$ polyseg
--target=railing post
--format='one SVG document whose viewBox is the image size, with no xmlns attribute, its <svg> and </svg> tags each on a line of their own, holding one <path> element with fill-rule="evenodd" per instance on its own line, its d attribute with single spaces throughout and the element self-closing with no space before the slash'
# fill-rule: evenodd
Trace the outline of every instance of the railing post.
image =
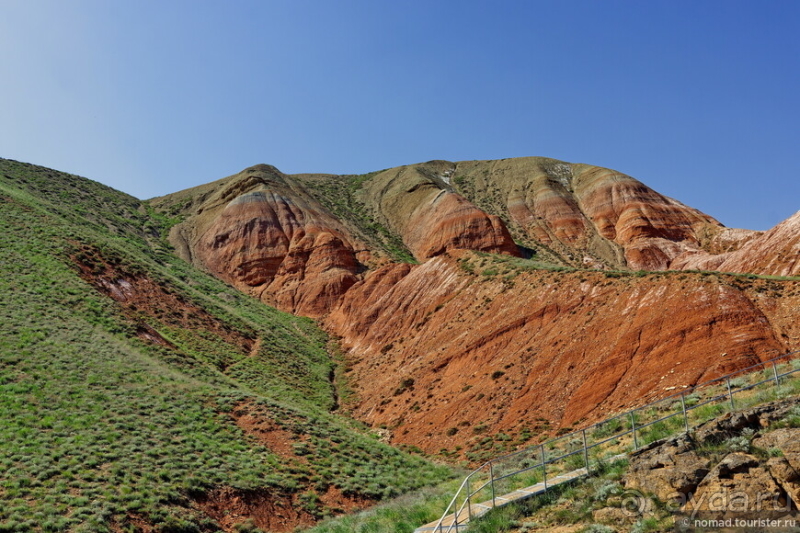
<svg viewBox="0 0 800 533">
<path fill-rule="evenodd" d="M 772 363 L 774 378 L 776 386 L 776 387 L 779 386 L 779 378 L 775 361 L 773 359 Z"/>
<path fill-rule="evenodd" d="M 467 485 L 466 483 L 467 494 L 466 501 L 468 513 L 468 517 L 471 522 L 472 518 L 471 499 L 472 494 L 471 493 L 469 478 L 467 478 Z"/>
<path fill-rule="evenodd" d="M 496 505 L 495 498 L 496 496 L 494 479 L 493 464 L 494 463 L 490 462 L 490 479 L 491 483 L 492 505 L 493 509 Z"/>
<path fill-rule="evenodd" d="M 584 455 L 585 465 L 587 473 L 587 476 L 590 472 L 589 464 L 588 447 L 587 442 L 586 431 L 587 430 L 583 429 L 582 432 L 584 451 Z"/>
<path fill-rule="evenodd" d="M 636 429 L 634 411 L 630 411 L 630 419 L 632 432 L 633 436 L 634 446 L 634 450 L 638 450 L 638 441 L 636 433 Z"/>
<path fill-rule="evenodd" d="M 735 408 L 732 392 L 730 380 L 730 377 L 726 377 L 727 389 L 728 389 L 729 399 L 732 412 Z"/>
<path fill-rule="evenodd" d="M 681 401 L 683 416 L 684 416 L 685 426 L 686 433 L 688 434 L 690 430 L 689 428 L 688 415 L 685 400 L 685 395 L 682 391 L 681 396 Z"/>
<path fill-rule="evenodd" d="M 548 489 L 547 482 L 546 466 L 545 453 L 546 453 L 543 443 L 541 446 L 541 457 L 543 473 L 543 474 L 544 487 L 546 491 Z"/>
</svg>

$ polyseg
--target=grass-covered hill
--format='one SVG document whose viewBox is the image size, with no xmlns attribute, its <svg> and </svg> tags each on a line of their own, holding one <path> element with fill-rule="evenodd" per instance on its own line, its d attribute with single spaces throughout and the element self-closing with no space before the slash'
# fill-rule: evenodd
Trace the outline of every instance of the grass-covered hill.
<svg viewBox="0 0 800 533">
<path fill-rule="evenodd" d="M 324 334 L 310 320 L 282 313 L 242 294 L 175 257 L 164 237 L 176 220 L 155 212 L 148 204 L 90 180 L 0 158 L 0 502 L 0 531 L 209 531 L 254 528 L 283 531 L 442 480 L 450 471 L 389 447 L 359 424 L 337 413 L 341 398 L 347 396 Z"/>
</svg>

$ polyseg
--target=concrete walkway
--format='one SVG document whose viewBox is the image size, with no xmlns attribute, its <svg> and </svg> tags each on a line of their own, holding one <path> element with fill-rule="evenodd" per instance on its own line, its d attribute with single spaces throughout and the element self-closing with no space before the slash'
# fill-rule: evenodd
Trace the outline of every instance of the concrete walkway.
<svg viewBox="0 0 800 533">
<path fill-rule="evenodd" d="M 482 516 L 494 507 L 502 507 L 516 501 L 520 501 L 543 493 L 551 487 L 568 482 L 577 478 L 586 476 L 588 473 L 586 468 L 582 468 L 547 479 L 547 485 L 543 482 L 502 495 L 494 498 L 494 503 L 490 500 L 480 503 L 472 503 L 469 509 L 465 506 L 457 516 L 456 513 L 446 516 L 438 528 L 439 520 L 435 521 L 415 529 L 415 533 L 436 532 L 461 532 L 465 531 L 470 520 L 475 520 Z"/>
</svg>

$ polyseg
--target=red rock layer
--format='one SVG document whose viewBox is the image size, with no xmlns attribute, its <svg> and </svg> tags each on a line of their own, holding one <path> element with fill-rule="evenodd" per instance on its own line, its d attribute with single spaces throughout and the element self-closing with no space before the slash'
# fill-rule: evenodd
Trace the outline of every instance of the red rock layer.
<svg viewBox="0 0 800 533">
<path fill-rule="evenodd" d="M 448 182 L 454 163 L 435 161 L 420 165 L 400 167 L 383 171 L 364 183 L 362 198 L 373 212 L 374 216 L 401 237 L 406 246 L 418 260 L 424 260 L 450 250 L 465 249 L 514 255 L 519 255 L 518 249 L 502 220 L 498 217 L 485 212 L 459 194 L 454 193 Z"/>
<path fill-rule="evenodd" d="M 352 359 L 352 380 L 360 399 L 354 415 L 372 425 L 392 428 L 393 442 L 417 445 L 429 452 L 469 445 L 476 437 L 474 426 L 483 425 L 487 434 L 519 432 L 523 427 L 536 428 L 546 419 L 551 428 L 565 427 L 582 420 L 595 420 L 622 409 L 754 363 L 800 343 L 800 282 L 747 281 L 734 277 L 675 274 L 609 278 L 601 273 L 522 272 L 512 281 L 507 278 L 491 280 L 465 273 L 451 257 L 441 256 L 418 266 L 394 265 L 373 272 L 347 292 L 340 307 L 324 321 L 342 340 Z"/>
<path fill-rule="evenodd" d="M 700 234 L 710 227 L 722 227 L 713 218 L 662 195 L 629 176 L 601 167 L 573 164 L 542 158 L 521 158 L 490 162 L 458 162 L 453 174 L 466 176 L 471 199 L 480 203 L 479 197 L 486 196 L 488 191 L 494 191 L 496 209 L 507 214 L 513 225 L 535 243 L 540 243 L 553 250 L 570 264 L 593 266 L 604 263 L 610 267 L 651 270 L 664 270 L 671 267 L 671 261 L 686 250 L 701 250 Z"/>
<path fill-rule="evenodd" d="M 308 316 L 315 317 L 325 313 L 356 280 L 359 267 L 353 246 L 345 233 L 334 220 L 303 199 L 280 194 L 267 190 L 256 190 L 237 197 L 224 208 L 200 237 L 194 247 L 193 253 L 211 272 L 240 289 L 282 309 Z"/>
<path fill-rule="evenodd" d="M 460 195 L 444 190 L 440 190 L 424 201 L 414 210 L 409 219 L 403 235 L 404 241 L 417 259 L 426 259 L 443 253 L 450 250 L 463 249 L 505 254 L 519 256 L 518 249 L 503 222 L 497 217 L 486 213 L 476 207 Z"/>
<path fill-rule="evenodd" d="M 634 179 L 606 169 L 591 167 L 578 172 L 574 181 L 575 193 L 582 210 L 601 236 L 622 246 L 627 266 L 634 270 L 662 270 L 670 267 L 671 261 L 687 248 L 699 248 L 698 231 L 708 225 L 719 224 L 710 217 L 656 192 Z"/>
</svg>

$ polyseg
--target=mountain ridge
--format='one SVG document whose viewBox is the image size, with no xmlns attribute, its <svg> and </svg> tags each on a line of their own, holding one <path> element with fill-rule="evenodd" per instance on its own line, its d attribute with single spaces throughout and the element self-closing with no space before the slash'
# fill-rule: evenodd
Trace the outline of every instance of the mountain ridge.
<svg viewBox="0 0 800 533">
<path fill-rule="evenodd" d="M 483 432 L 521 437 L 532 430 L 551 432 L 636 404 L 671 387 L 689 386 L 720 372 L 747 366 L 764 355 L 797 348 L 796 280 L 755 280 L 734 275 L 667 271 L 682 263 L 690 271 L 701 258 L 740 257 L 785 238 L 787 250 L 779 261 L 792 260 L 791 251 L 799 224 L 790 219 L 783 230 L 763 233 L 727 228 L 713 218 L 652 190 L 637 180 L 613 170 L 543 158 L 523 158 L 510 160 L 453 162 L 437 160 L 356 176 L 307 175 L 285 176 L 296 188 L 285 196 L 306 220 L 334 217 L 338 223 L 314 227 L 314 234 L 340 238 L 348 257 L 348 283 L 327 284 L 327 298 L 311 297 L 322 305 L 310 311 L 297 303 L 321 292 L 315 270 L 340 268 L 324 245 L 306 246 L 302 265 L 289 249 L 272 258 L 271 283 L 244 287 L 265 301 L 299 314 L 309 313 L 342 341 L 359 399 L 353 408 L 358 419 L 391 429 L 392 442 L 416 446 L 432 454 L 444 447 L 472 460 L 486 452 L 475 448 Z M 243 213 L 232 226 L 220 221 L 206 237 L 197 238 L 196 255 L 219 272 L 232 263 L 215 261 L 213 249 L 201 244 L 222 237 L 230 247 L 260 256 L 250 237 L 228 238 L 230 234 L 261 223 L 258 215 Z M 387 234 L 400 242 L 415 260 L 404 264 L 385 246 Z M 633 382 L 641 373 L 670 377 L 669 383 Z M 264 169 L 257 165 L 227 179 L 239 183 Z M 292 220 L 270 217 L 269 228 L 292 228 Z M 533 405 L 541 390 L 561 400 Z M 479 434 L 468 429 L 473 418 L 486 418 Z M 158 210 L 175 204 L 171 196 L 153 202 Z M 490 413 L 508 412 L 506 417 L 487 414 L 480 398 L 489 398 Z M 242 213 L 235 199 L 224 208 Z M 550 382 L 537 381 L 536 373 L 551 375 Z M 347 225 L 351 212 L 359 223 Z M 201 204 L 196 210 L 211 217 Z M 281 291 L 295 290 L 290 299 Z M 191 211 L 184 224 L 192 225 Z"/>
</svg>

